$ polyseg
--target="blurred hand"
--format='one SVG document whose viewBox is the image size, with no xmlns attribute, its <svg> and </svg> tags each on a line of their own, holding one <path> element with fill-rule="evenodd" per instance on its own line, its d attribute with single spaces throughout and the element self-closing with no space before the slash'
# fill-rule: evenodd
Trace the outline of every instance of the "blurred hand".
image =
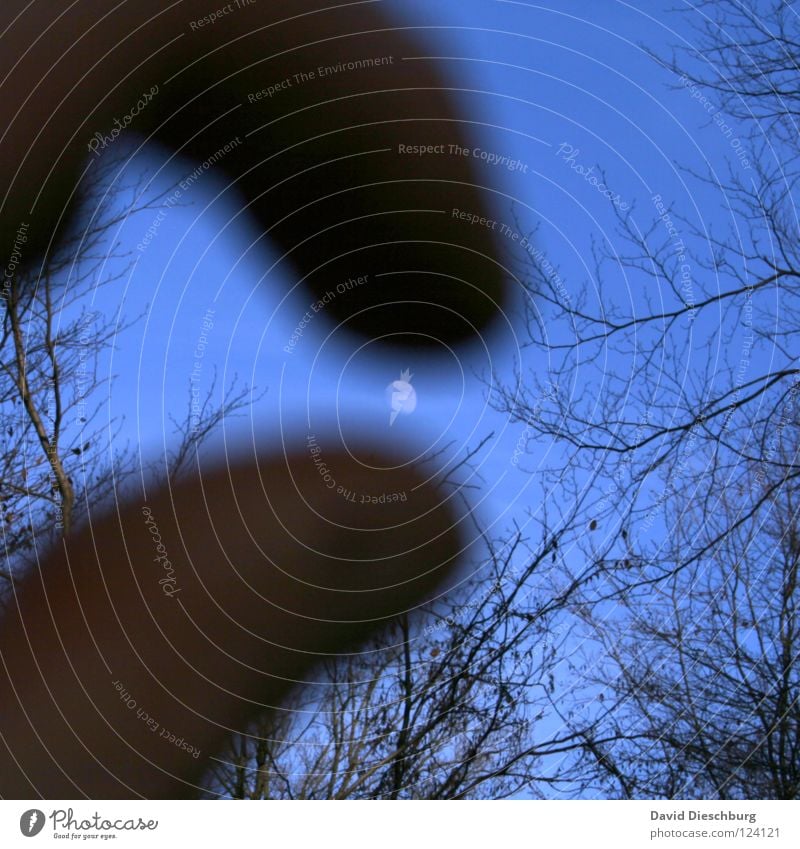
<svg viewBox="0 0 800 849">
<path fill-rule="evenodd" d="M 409 58 L 426 52 L 372 4 L 321 11 L 309 0 L 226 5 L 200 0 L 164 7 L 160 0 L 135 0 L 112 10 L 101 0 L 62 3 L 10 1 L 2 7 L 3 104 L 8 124 L 0 141 L 4 196 L 0 219 L 4 256 L 9 256 L 21 221 L 28 226 L 22 263 L 46 262 L 51 242 L 69 227 L 84 168 L 122 133 L 137 133 L 189 159 L 188 172 L 236 138 L 235 148 L 214 164 L 285 259 L 279 270 L 284 280 L 297 276 L 314 295 L 356 272 L 386 275 L 335 299 L 327 312 L 359 335 L 409 345 L 462 342 L 487 325 L 504 296 L 489 231 L 464 224 L 457 212 L 488 216 L 469 158 L 449 153 L 449 144 L 466 145 L 456 108 L 438 74 L 425 62 Z M 347 452 L 331 450 L 325 460 L 350 490 L 371 495 L 403 492 L 406 500 L 377 505 L 352 503 L 326 488 L 307 453 L 281 454 L 277 445 L 273 456 L 225 468 L 132 501 L 96 519 L 52 552 L 40 554 L 39 567 L 17 583 L 1 629 L 0 793 L 5 797 L 166 797 L 195 796 L 206 764 L 233 730 L 244 730 L 252 713 L 280 702 L 289 688 L 309 674 L 320 656 L 346 650 L 394 615 L 412 609 L 441 589 L 460 553 L 461 537 L 450 493 L 377 448 L 373 468 L 365 468 Z"/>
</svg>

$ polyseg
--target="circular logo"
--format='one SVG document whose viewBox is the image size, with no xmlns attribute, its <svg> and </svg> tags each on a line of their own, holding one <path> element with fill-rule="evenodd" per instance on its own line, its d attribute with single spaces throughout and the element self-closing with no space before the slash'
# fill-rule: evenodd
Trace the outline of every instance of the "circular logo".
<svg viewBox="0 0 800 849">
<path fill-rule="evenodd" d="M 44 827 L 45 821 L 45 815 L 40 809 L 31 809 L 24 812 L 20 818 L 20 829 L 22 834 L 28 837 L 32 837 L 38 835 Z"/>
</svg>

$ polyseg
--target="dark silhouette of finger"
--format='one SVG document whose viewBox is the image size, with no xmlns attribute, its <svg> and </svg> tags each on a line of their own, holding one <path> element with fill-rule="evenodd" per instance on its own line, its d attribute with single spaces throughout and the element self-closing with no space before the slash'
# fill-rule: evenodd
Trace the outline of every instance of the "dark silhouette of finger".
<svg viewBox="0 0 800 849">
<path fill-rule="evenodd" d="M 14 598 L 0 630 L 4 703 L 0 727 L 6 748 L 0 754 L 0 794 L 5 797 L 92 798 L 194 796 L 206 765 L 232 730 L 244 731 L 253 713 L 278 704 L 296 682 L 305 680 L 322 657 L 356 648 L 357 642 L 392 616 L 414 609 L 446 582 L 460 549 L 456 513 L 443 490 L 411 470 L 378 471 L 361 467 L 345 454 L 333 454 L 328 461 L 351 492 L 380 497 L 389 481 L 398 500 L 368 506 L 345 498 L 325 486 L 307 453 L 220 470 L 93 521 L 15 586 Z"/>
<path fill-rule="evenodd" d="M 471 155 L 465 123 L 439 66 L 423 59 L 424 45 L 384 14 L 381 4 L 357 4 L 320 9 L 317 0 L 258 3 L 219 17 L 210 25 L 196 26 L 220 6 L 207 0 L 166 5 L 157 0 L 140 0 L 110 9 L 101 0 L 82 0 L 65 8 L 62 3 L 38 2 L 33 12 L 14 2 L 5 12 L 4 64 L 10 71 L 2 86 L 7 125 L 0 146 L 5 196 L 0 221 L 7 256 L 20 221 L 28 225 L 23 261 L 32 261 L 69 222 L 87 156 L 100 155 L 122 133 L 137 133 L 184 156 L 186 174 L 211 159 L 263 231 L 287 259 L 276 271 L 286 279 L 300 279 L 320 297 L 334 281 L 357 272 L 381 276 L 376 284 L 354 288 L 330 305 L 330 317 L 367 336 L 396 332 L 394 343 L 424 344 L 428 336 L 453 342 L 469 338 L 487 325 L 504 299 L 501 269 L 495 264 L 492 228 L 467 222 L 491 219 L 481 171 Z"/>
</svg>

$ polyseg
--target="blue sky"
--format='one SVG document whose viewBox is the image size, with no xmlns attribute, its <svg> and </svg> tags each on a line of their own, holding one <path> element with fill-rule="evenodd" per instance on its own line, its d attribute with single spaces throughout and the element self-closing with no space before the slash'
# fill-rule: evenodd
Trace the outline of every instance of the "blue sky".
<svg viewBox="0 0 800 849">
<path fill-rule="evenodd" d="M 485 387 L 478 375 L 494 372 L 510 380 L 515 359 L 545 379 L 548 367 L 539 354 L 523 351 L 524 330 L 515 315 L 470 352 L 457 351 L 441 366 L 404 354 L 375 355 L 374 348 L 342 342 L 323 312 L 313 317 L 290 355 L 283 350 L 311 298 L 295 293 L 285 296 L 286 282 L 263 284 L 264 270 L 278 258 L 262 245 L 252 248 L 259 236 L 212 167 L 179 198 L 183 205 L 164 208 L 156 234 L 141 252 L 136 247 L 159 215 L 156 209 L 137 214 L 117 234 L 135 262 L 124 287 L 124 314 L 146 316 L 119 336 L 106 366 L 116 377 L 108 401 L 108 415 L 125 417 L 123 436 L 139 447 L 144 461 L 157 457 L 172 443 L 170 416 L 184 418 L 199 339 L 206 345 L 196 373 L 205 392 L 216 369 L 220 386 L 229 384 L 234 374 L 266 395 L 246 415 L 230 420 L 216 438 L 217 450 L 236 455 L 252 443 L 267 446 L 340 427 L 346 436 L 363 430 L 395 446 L 409 440 L 418 451 L 450 445 L 454 457 L 493 431 L 498 437 L 480 456 L 484 488 L 480 497 L 483 520 L 498 530 L 539 504 L 537 466 L 554 462 L 555 445 L 527 443 L 527 454 L 519 465 L 512 462 L 523 429 L 488 407 Z M 610 202 L 581 173 L 594 165 L 645 228 L 654 218 L 654 193 L 696 223 L 725 220 L 716 193 L 688 181 L 675 162 L 698 170 L 723 168 L 734 149 L 687 88 L 669 89 L 679 81 L 645 54 L 641 44 L 662 52 L 688 34 L 685 18 L 663 12 L 657 3 L 600 3 L 436 2 L 411 1 L 400 5 L 406 24 L 419 28 L 426 42 L 419 55 L 438 56 L 463 102 L 476 147 L 520 160 L 525 169 L 514 172 L 487 163 L 480 173 L 500 221 L 514 226 L 512 208 L 525 228 L 539 227 L 535 243 L 559 269 L 569 292 L 596 285 L 590 250 L 593 238 L 619 248 Z M 167 191 L 195 167 L 186 161 L 168 162 L 159 150 L 147 150 L 131 159 L 130 175 L 145 169 L 154 175 L 153 192 Z M 390 426 L 384 387 L 408 368 L 419 399 L 416 411 Z M 645 281 L 621 271 L 606 281 L 618 302 L 640 310 L 646 296 L 659 297 Z M 96 308 L 110 314 L 119 306 L 119 288 L 99 294 Z M 140 141 L 131 135 L 123 143 L 132 151 Z M 619 361 L 608 366 L 623 371 L 630 365 Z M 603 376 L 584 371 L 587 382 Z"/>
<path fill-rule="evenodd" d="M 540 352 L 526 348 L 518 301 L 498 327 L 478 344 L 436 362 L 401 352 L 378 354 L 371 345 L 342 338 L 322 309 L 306 326 L 288 354 L 284 349 L 313 298 L 298 292 L 285 293 L 294 282 L 267 270 L 278 259 L 239 207 L 221 172 L 210 168 L 172 207 L 138 213 L 116 235 L 134 262 L 125 284 L 100 292 L 94 308 L 113 316 L 124 289 L 123 313 L 144 318 L 120 334 L 102 367 L 116 376 L 107 399 L 108 417 L 125 417 L 122 439 L 139 449 L 143 463 L 159 458 L 175 441 L 170 417 L 185 418 L 193 370 L 204 393 L 216 369 L 220 389 L 235 376 L 265 395 L 244 414 L 225 423 L 207 452 L 220 458 L 249 452 L 254 444 L 276 451 L 282 443 L 301 444 L 313 433 L 324 450 L 326 435 L 341 430 L 346 441 L 365 431 L 379 443 L 403 447 L 412 454 L 446 447 L 457 458 L 493 431 L 497 436 L 476 458 L 483 484 L 474 496 L 483 523 L 498 535 L 515 520 L 525 532 L 528 511 L 557 513 L 560 506 L 543 503 L 541 469 L 558 466 L 563 448 L 540 438 L 527 440 L 523 426 L 490 408 L 484 379 L 493 373 L 511 383 L 515 366 L 546 381 L 549 364 Z M 469 118 L 473 146 L 523 163 L 515 172 L 487 163 L 478 170 L 498 221 L 537 232 L 533 245 L 558 269 L 571 299 L 586 291 L 589 309 L 601 312 L 611 297 L 623 310 L 635 314 L 669 296 L 646 277 L 619 266 L 607 266 L 601 300 L 592 257 L 593 243 L 613 253 L 626 249 L 616 232 L 612 203 L 585 176 L 588 171 L 603 178 L 643 231 L 661 211 L 652 196 L 700 230 L 720 230 L 735 222 L 720 191 L 691 179 L 685 171 L 749 177 L 732 141 L 743 132 L 730 118 L 722 128 L 712 119 L 721 104 L 703 100 L 645 53 L 643 46 L 663 55 L 691 34 L 686 17 L 668 13 L 650 0 L 530 3 L 483 0 L 407 0 L 398 6 L 407 25 L 417 27 L 425 42 L 418 55 L 438 56 Z M 704 370 L 724 385 L 724 364 L 738 361 L 742 339 L 720 337 L 718 348 L 700 350 L 718 319 L 712 313 L 694 325 L 680 379 L 703 380 Z M 149 148 L 131 158 L 129 180 L 144 170 L 153 175 L 152 195 L 168 192 L 195 167 L 193 163 L 167 160 L 161 151 Z M 609 373 L 625 379 L 633 361 L 618 357 L 576 370 L 577 385 L 561 389 L 601 394 Z M 417 396 L 417 410 L 390 423 L 385 388 L 409 368 Z M 692 285 L 713 290 L 717 282 L 693 265 Z M 687 225 L 677 224 L 679 236 L 702 256 L 704 243 L 690 238 Z M 667 530 L 659 518 L 645 531 L 650 541 L 665 537 Z M 115 144 L 133 152 L 140 141 L 131 134 Z M 157 232 L 142 251 L 137 248 L 157 219 Z M 664 241 L 673 238 L 661 224 Z"/>
</svg>

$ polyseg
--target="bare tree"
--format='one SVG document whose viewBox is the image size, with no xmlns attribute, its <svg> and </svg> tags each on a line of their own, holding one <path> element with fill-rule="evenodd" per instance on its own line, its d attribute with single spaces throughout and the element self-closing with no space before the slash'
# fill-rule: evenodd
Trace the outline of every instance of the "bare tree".
<svg viewBox="0 0 800 849">
<path fill-rule="evenodd" d="M 784 480 L 760 486 L 773 494 L 765 505 L 760 492 L 743 487 L 727 492 L 718 515 L 706 516 L 703 501 L 693 501 L 676 519 L 667 554 L 679 564 L 683 550 L 700 528 L 707 552 L 703 558 L 658 584 L 653 592 L 620 593 L 621 602 L 611 607 L 587 596 L 580 608 L 591 637 L 600 642 L 589 662 L 594 686 L 605 704 L 594 733 L 606 737 L 618 735 L 616 744 L 606 747 L 588 739 L 587 754 L 595 766 L 596 788 L 605 795 L 644 798 L 795 799 L 800 797 L 800 582 L 800 491 L 795 481 Z M 797 462 L 800 445 L 800 407 L 794 406 L 792 423 L 782 432 L 776 451 L 786 463 Z M 738 516 L 750 513 L 755 502 L 761 504 L 752 521 L 737 525 Z"/>
<path fill-rule="evenodd" d="M 766 484 L 798 475 L 798 465 L 787 466 L 767 448 L 800 384 L 800 369 L 794 340 L 800 329 L 800 255 L 796 208 L 800 135 L 796 121 L 800 88 L 788 84 L 800 77 L 797 20 L 782 3 L 731 2 L 701 4 L 689 20 L 702 23 L 698 44 L 670 62 L 655 57 L 672 74 L 676 88 L 692 86 L 714 98 L 715 115 L 742 122 L 741 138 L 731 135 L 729 124 L 717 122 L 725 148 L 730 148 L 727 176 L 686 174 L 716 192 L 727 231 L 719 233 L 659 197 L 648 200 L 649 210 L 612 208 L 618 224 L 616 243 L 596 243 L 593 286 L 568 287 L 561 271 L 540 250 L 526 253 L 521 267 L 529 292 L 527 319 L 530 347 L 546 354 L 550 373 L 519 371 L 513 382 L 494 381 L 493 405 L 524 425 L 529 440 L 554 440 L 564 448 L 552 473 L 568 471 L 597 476 L 596 500 L 591 518 L 603 531 L 603 543 L 591 555 L 610 561 L 619 550 L 631 553 L 629 564 L 649 564 L 648 578 L 700 561 L 709 549 L 700 539 L 689 539 L 678 564 L 660 557 L 660 539 L 650 531 L 670 499 L 682 500 L 688 483 L 701 489 L 708 515 L 714 513 L 720 493 L 758 463 Z M 766 485 L 759 498 L 720 535 L 751 522 L 775 493 Z M 618 280 L 625 275 L 637 297 L 620 299 Z M 703 477 L 692 474 L 702 465 Z"/>
<path fill-rule="evenodd" d="M 542 524 L 542 536 L 534 545 L 517 530 L 499 542 L 483 537 L 487 553 L 459 593 L 400 621 L 357 653 L 329 658 L 319 670 L 317 685 L 298 690 L 290 702 L 255 725 L 249 735 L 237 736 L 207 779 L 210 793 L 240 798 L 304 799 L 499 798 L 517 795 L 539 797 L 576 791 L 574 759 L 580 754 L 587 731 L 577 718 L 570 728 L 558 713 L 557 704 L 570 700 L 573 684 L 566 665 L 572 627 L 566 613 L 578 597 L 580 587 L 599 575 L 594 566 L 566 582 L 553 583 L 554 565 L 560 558 L 559 533 L 548 533 Z"/>
<path fill-rule="evenodd" d="M 135 467 L 133 454 L 119 444 L 123 422 L 104 420 L 105 403 L 99 391 L 110 390 L 110 378 L 100 376 L 99 361 L 118 336 L 135 322 L 102 314 L 89 306 L 100 288 L 117 284 L 130 271 L 129 257 L 114 240 L 114 231 L 122 221 L 142 211 L 156 209 L 169 191 L 154 195 L 143 173 L 131 185 L 121 182 L 121 157 L 109 156 L 95 162 L 84 179 L 76 225 L 57 244 L 38 270 L 28 265 L 19 273 L 12 269 L 3 279 L 2 298 L 4 310 L 0 335 L 0 407 L 3 411 L 0 450 L 0 522 L 5 566 L 0 573 L 8 582 L 17 568 L 24 568 L 37 549 L 42 550 L 87 517 L 90 507 L 96 508 L 118 493 Z M 225 392 L 218 392 L 215 380 L 195 415 L 182 424 L 173 419 L 177 438 L 163 469 L 154 465 L 150 472 L 175 476 L 222 422 L 251 401 L 248 387 L 238 388 L 235 379 Z M 26 235 L 23 227 L 17 235 L 19 254 L 24 251 Z"/>
<path fill-rule="evenodd" d="M 716 193 L 727 229 L 722 231 L 655 195 L 644 210 L 611 206 L 617 222 L 617 240 L 594 243 L 593 285 L 568 286 L 564 272 L 541 251 L 528 251 L 519 268 L 530 293 L 526 315 L 530 348 L 547 356 L 549 372 L 519 370 L 513 382 L 494 381 L 494 405 L 524 426 L 528 440 L 553 440 L 563 448 L 550 472 L 557 480 L 588 481 L 584 532 L 572 541 L 603 574 L 590 586 L 583 585 L 573 608 L 583 651 L 568 660 L 581 692 L 562 714 L 566 726 L 579 730 L 568 710 L 579 711 L 586 759 L 574 765 L 574 778 L 582 793 L 624 797 L 798 798 L 797 492 L 799 469 L 796 434 L 800 371 L 796 341 L 800 332 L 800 243 L 797 236 L 800 80 L 800 33 L 797 16 L 783 3 L 727 0 L 696 4 L 688 13 L 699 39 L 669 59 L 652 56 L 672 77 L 672 85 L 705 100 L 728 153 L 728 168 L 699 175 L 685 168 L 685 178 Z M 624 302 L 617 282 L 623 275 L 637 295 Z M 564 563 L 568 578 L 576 565 Z"/>
<path fill-rule="evenodd" d="M 3 441 L 0 451 L 0 474 L 4 559 L 10 568 L 31 553 L 37 540 L 52 541 L 54 534 L 65 535 L 84 514 L 87 502 L 101 500 L 113 489 L 115 477 L 126 469 L 129 457 L 117 450 L 115 462 L 109 462 L 107 428 L 98 420 L 101 407 L 97 392 L 106 382 L 98 374 L 98 358 L 127 325 L 86 307 L 96 288 L 115 284 L 126 272 L 125 256 L 108 238 L 122 217 L 112 204 L 122 189 L 107 193 L 92 214 L 85 212 L 81 222 L 57 246 L 39 270 L 26 265 L 24 271 L 5 274 L 3 292 L 4 311 L 0 339 L 0 401 L 2 405 Z M 118 166 L 111 159 L 91 171 L 86 183 L 86 198 L 96 200 Z M 22 253 L 26 237 L 23 227 L 17 235 Z"/>
</svg>

